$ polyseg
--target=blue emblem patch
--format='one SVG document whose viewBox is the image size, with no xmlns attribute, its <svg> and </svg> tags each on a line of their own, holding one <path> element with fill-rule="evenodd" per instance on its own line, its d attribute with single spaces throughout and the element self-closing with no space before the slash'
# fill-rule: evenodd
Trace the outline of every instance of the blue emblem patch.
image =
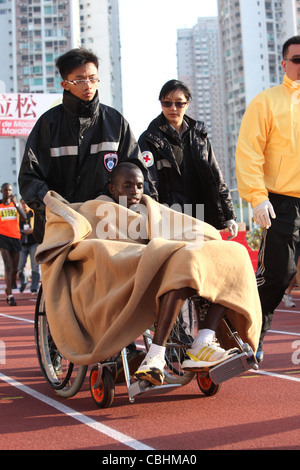
<svg viewBox="0 0 300 470">
<path fill-rule="evenodd" d="M 106 169 L 110 172 L 112 171 L 117 164 L 118 162 L 118 155 L 115 153 L 104 154 L 104 165 Z"/>
</svg>

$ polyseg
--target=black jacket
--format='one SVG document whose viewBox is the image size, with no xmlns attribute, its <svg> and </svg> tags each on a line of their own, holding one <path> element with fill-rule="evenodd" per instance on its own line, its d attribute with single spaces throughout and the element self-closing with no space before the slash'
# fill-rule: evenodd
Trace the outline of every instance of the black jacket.
<svg viewBox="0 0 300 470">
<path fill-rule="evenodd" d="M 48 190 L 54 190 L 71 203 L 76 202 L 84 202 L 95 198 L 104 192 L 112 169 L 118 162 L 130 160 L 142 169 L 145 179 L 145 193 L 155 197 L 155 188 L 149 187 L 148 174 L 143 162 L 139 148 L 127 122 L 118 111 L 108 106 L 99 103 L 98 91 L 91 102 L 82 101 L 67 91 L 64 91 L 63 103 L 45 112 L 38 120 L 30 134 L 27 141 L 19 175 L 19 183 L 20 193 L 28 205 L 35 211 L 35 237 L 42 242 L 42 233 L 39 234 L 44 217 L 44 206 L 43 199 Z"/>
<path fill-rule="evenodd" d="M 151 179 L 156 186 L 159 197 L 159 202 L 167 205 L 180 204 L 183 209 L 183 204 L 189 204 L 193 207 L 192 215 L 196 216 L 196 205 L 204 204 L 204 220 L 218 229 L 226 228 L 226 220 L 236 219 L 230 194 L 215 157 L 207 135 L 207 129 L 203 122 L 196 121 L 185 115 L 184 119 L 189 126 L 181 137 L 168 123 L 165 117 L 161 114 L 151 122 L 148 128 L 140 137 L 138 142 L 150 174 Z"/>
</svg>

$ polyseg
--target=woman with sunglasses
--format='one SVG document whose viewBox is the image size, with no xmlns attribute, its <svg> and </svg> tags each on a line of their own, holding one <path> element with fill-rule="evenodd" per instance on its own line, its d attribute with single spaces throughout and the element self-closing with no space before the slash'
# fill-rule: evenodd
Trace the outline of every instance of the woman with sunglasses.
<svg viewBox="0 0 300 470">
<path fill-rule="evenodd" d="M 207 129 L 203 122 L 194 120 L 186 114 L 191 100 L 191 93 L 189 89 L 183 82 L 176 80 L 169 80 L 162 88 L 159 95 L 162 109 L 162 113 L 151 122 L 148 128 L 140 137 L 138 142 L 143 154 L 143 158 L 158 192 L 160 203 L 170 206 L 179 205 L 182 211 L 202 220 L 204 214 L 204 220 L 218 229 L 229 228 L 232 238 L 237 235 L 238 227 L 235 221 L 235 215 L 229 191 L 225 183 L 207 135 Z"/>
</svg>

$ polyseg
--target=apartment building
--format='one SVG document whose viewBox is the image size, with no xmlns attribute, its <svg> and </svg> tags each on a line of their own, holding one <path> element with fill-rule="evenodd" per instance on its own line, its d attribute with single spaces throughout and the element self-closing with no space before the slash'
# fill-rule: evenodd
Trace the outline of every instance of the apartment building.
<svg viewBox="0 0 300 470">
<path fill-rule="evenodd" d="M 221 49 L 219 39 L 219 25 L 217 17 L 203 17 L 198 19 L 197 23 L 193 28 L 177 30 L 177 49 L 178 77 L 190 87 L 192 94 L 192 101 L 189 107 L 188 114 L 193 118 L 199 120 L 204 121 L 208 128 L 211 142 L 220 167 L 226 180 L 227 178 L 227 152 L 225 128 L 224 101 L 222 82 L 222 72 Z"/>
<path fill-rule="evenodd" d="M 235 150 L 242 117 L 249 102 L 263 89 L 280 84 L 283 78 L 281 63 L 282 46 L 286 39 L 300 33 L 300 0 L 218 0 L 218 17 L 200 18 L 193 28 L 177 30 L 178 77 L 190 86 L 194 98 L 189 110 L 192 117 L 206 122 L 215 153 L 227 183 L 231 189 L 236 188 L 235 161 Z"/>
<path fill-rule="evenodd" d="M 118 0 L 0 0 L 0 40 L 1 44 L 0 57 L 1 62 L 0 87 L 0 93 L 62 93 L 61 78 L 55 66 L 55 59 L 68 50 L 74 47 L 82 46 L 92 50 L 99 56 L 100 61 L 99 74 L 101 81 L 99 87 L 100 98 L 102 102 L 116 108 L 122 113 L 122 97 Z M 25 143 L 25 139 L 15 138 L 1 138 L 0 145 L 1 184 L 8 180 L 13 186 L 14 190 L 18 195 L 17 177 Z"/>
<path fill-rule="evenodd" d="M 250 101 L 262 90 L 282 83 L 283 74 L 281 63 L 282 46 L 286 39 L 296 34 L 299 29 L 299 10 L 300 2 L 296 0 L 218 0 L 218 12 L 222 52 L 225 116 L 227 129 L 228 169 L 230 177 L 229 182 L 231 188 L 236 188 L 235 163 L 235 151 L 241 120 L 245 110 Z"/>
<path fill-rule="evenodd" d="M 100 98 L 103 103 L 113 107 L 122 113 L 123 109 L 121 69 L 120 37 L 119 22 L 119 11 L 118 0 L 79 0 L 80 40 L 80 44 L 88 49 L 94 50 L 100 60 L 99 70 L 99 74 L 101 81 L 99 87 Z"/>
</svg>

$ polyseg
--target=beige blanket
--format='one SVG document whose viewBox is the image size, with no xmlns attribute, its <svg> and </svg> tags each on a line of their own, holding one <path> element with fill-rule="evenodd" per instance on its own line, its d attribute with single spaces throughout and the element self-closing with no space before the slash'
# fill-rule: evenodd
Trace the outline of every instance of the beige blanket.
<svg viewBox="0 0 300 470">
<path fill-rule="evenodd" d="M 143 200 L 147 214 L 140 215 L 117 204 L 105 196 L 83 203 L 70 204 L 54 192 L 48 192 L 45 198 L 47 219 L 44 240 L 37 250 L 36 259 L 41 265 L 43 287 L 48 321 L 54 341 L 63 355 L 76 364 L 89 364 L 108 359 L 141 335 L 157 318 L 159 297 L 170 290 L 188 286 L 193 287 L 203 297 L 226 306 L 230 309 L 229 316 L 243 339 L 256 350 L 261 327 L 261 311 L 253 268 L 246 249 L 235 241 L 223 241 L 217 230 L 188 216 L 177 213 L 144 195 Z"/>
</svg>

